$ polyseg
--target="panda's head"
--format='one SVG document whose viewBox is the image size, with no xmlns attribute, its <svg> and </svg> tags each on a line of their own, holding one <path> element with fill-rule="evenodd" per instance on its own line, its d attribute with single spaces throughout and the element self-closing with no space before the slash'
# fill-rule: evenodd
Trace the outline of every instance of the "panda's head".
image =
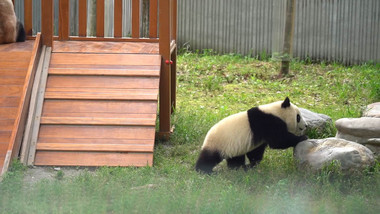
<svg viewBox="0 0 380 214">
<path fill-rule="evenodd" d="M 288 97 L 283 101 L 280 101 L 264 105 L 259 106 L 259 109 L 264 112 L 268 114 L 271 114 L 279 118 L 285 122 L 287 126 L 288 131 L 298 136 L 299 136 L 303 135 L 306 129 L 307 125 L 300 112 L 299 108 L 295 105 L 291 103 Z"/>
</svg>

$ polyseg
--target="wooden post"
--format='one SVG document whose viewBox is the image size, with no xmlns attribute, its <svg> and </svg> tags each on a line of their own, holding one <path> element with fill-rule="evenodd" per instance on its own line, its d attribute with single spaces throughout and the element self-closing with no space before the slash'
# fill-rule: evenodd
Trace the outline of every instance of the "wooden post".
<svg viewBox="0 0 380 214">
<path fill-rule="evenodd" d="M 150 0 L 150 4 L 149 25 L 149 37 L 152 38 L 156 38 L 157 36 L 157 17 L 158 1 L 156 0 Z"/>
<path fill-rule="evenodd" d="M 41 0 L 41 30 L 43 45 L 45 45 L 49 47 L 53 47 L 53 9 L 54 9 L 53 5 L 54 5 L 53 0 Z"/>
<path fill-rule="evenodd" d="M 69 38 L 69 0 L 60 0 L 59 3 L 59 40 L 68 40 Z"/>
<path fill-rule="evenodd" d="M 27 36 L 32 36 L 32 0 L 25 0 L 24 3 L 24 28 Z"/>
<path fill-rule="evenodd" d="M 177 50 L 177 46 L 176 48 L 177 42 L 177 0 L 170 0 L 172 1 L 171 14 L 171 44 L 176 47 L 171 47 L 171 59 L 173 63 L 171 65 L 171 106 L 172 108 L 171 110 L 172 114 L 176 106 L 176 70 Z"/>
<path fill-rule="evenodd" d="M 86 37 L 87 35 L 87 0 L 79 0 L 79 19 L 78 23 L 79 27 L 79 36 L 82 37 Z"/>
<path fill-rule="evenodd" d="M 139 29 L 140 23 L 140 1 L 138 0 L 132 0 L 132 38 L 139 38 L 140 36 L 140 27 Z"/>
<path fill-rule="evenodd" d="M 287 0 L 286 9 L 286 14 L 285 31 L 284 38 L 283 53 L 281 65 L 281 70 L 280 75 L 287 75 L 289 72 L 289 63 L 291 59 L 292 47 L 293 36 L 294 26 L 294 20 L 295 4 L 295 0 Z"/>
<path fill-rule="evenodd" d="M 159 22 L 160 20 L 159 29 L 159 52 L 162 57 L 160 80 L 159 106 L 159 137 L 166 140 L 169 138 L 171 130 L 170 120 L 171 110 L 171 68 L 170 63 L 171 59 L 170 48 L 170 11 L 170 0 L 159 0 Z"/>
<path fill-rule="evenodd" d="M 96 37 L 104 37 L 104 7 L 105 3 L 104 0 L 97 0 L 96 3 Z"/>
<path fill-rule="evenodd" d="M 115 0 L 114 3 L 114 37 L 116 38 L 118 38 L 122 37 L 122 20 L 123 4 L 122 0 Z"/>
</svg>

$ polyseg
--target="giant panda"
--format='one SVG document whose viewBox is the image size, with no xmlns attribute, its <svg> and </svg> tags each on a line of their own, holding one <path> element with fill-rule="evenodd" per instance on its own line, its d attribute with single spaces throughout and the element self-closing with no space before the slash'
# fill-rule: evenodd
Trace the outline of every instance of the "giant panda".
<svg viewBox="0 0 380 214">
<path fill-rule="evenodd" d="M 18 42 L 24 42 L 26 37 L 25 30 L 21 22 L 17 21 L 17 18 L 15 14 L 13 4 L 11 0 L 0 0 L 0 44 Z"/>
<path fill-rule="evenodd" d="M 242 167 L 242 168 L 253 167 L 263 159 L 264 150 L 268 146 L 274 149 L 285 149 L 290 147 L 294 147 L 300 142 L 308 138 L 303 134 L 307 126 L 297 106 L 291 103 L 287 96 L 284 101 L 280 101 L 252 108 L 246 111 L 231 115 L 223 119 L 212 127 L 206 135 L 199 157 L 196 163 L 196 170 L 208 174 L 212 173 L 213 168 L 226 158 L 228 167 L 234 169 Z M 251 163 L 247 166 L 245 165 L 245 155 Z"/>
</svg>

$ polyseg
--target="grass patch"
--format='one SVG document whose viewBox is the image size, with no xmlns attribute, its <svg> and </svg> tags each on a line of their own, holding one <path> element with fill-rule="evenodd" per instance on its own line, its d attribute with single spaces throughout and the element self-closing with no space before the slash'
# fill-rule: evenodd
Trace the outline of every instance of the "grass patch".
<svg viewBox="0 0 380 214">
<path fill-rule="evenodd" d="M 320 173 L 312 173 L 298 170 L 293 160 L 292 149 L 284 150 L 267 150 L 261 163 L 257 167 L 246 172 L 241 170 L 235 171 L 228 170 L 225 163 L 217 167 L 217 174 L 210 176 L 198 174 L 194 170 L 194 164 L 204 137 L 210 127 L 219 120 L 233 113 L 246 110 L 254 106 L 284 99 L 288 95 L 292 102 L 303 108 L 329 115 L 334 120 L 344 117 L 359 117 L 364 106 L 370 103 L 380 100 L 380 64 L 348 67 L 337 64 L 315 63 L 291 61 L 291 73 L 287 78 L 277 79 L 279 64 L 270 60 L 262 61 L 252 58 L 235 55 L 216 55 L 209 51 L 195 53 L 184 52 L 178 58 L 178 88 L 177 109 L 171 120 L 176 128 L 169 142 L 156 142 L 153 167 L 134 168 L 102 167 L 93 172 L 83 171 L 79 176 L 69 177 L 63 172 L 55 172 L 53 179 L 28 184 L 23 181 L 25 168 L 17 162 L 6 175 L 0 185 L 0 213 L 199 213 L 380 213 L 380 163 L 359 174 L 344 175 L 337 170 L 336 164 L 327 165 Z M 336 131 L 334 127 L 326 127 L 326 131 L 309 133 L 310 137 L 316 138 L 333 136 Z"/>
</svg>

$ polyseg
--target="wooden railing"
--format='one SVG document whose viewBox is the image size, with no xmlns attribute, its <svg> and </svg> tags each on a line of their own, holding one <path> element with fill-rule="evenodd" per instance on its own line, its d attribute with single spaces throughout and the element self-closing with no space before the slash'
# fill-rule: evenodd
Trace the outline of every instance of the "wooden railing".
<svg viewBox="0 0 380 214">
<path fill-rule="evenodd" d="M 78 40 L 131 42 L 159 42 L 159 53 L 162 57 L 162 63 L 160 81 L 160 105 L 159 103 L 160 112 L 159 116 L 160 120 L 160 133 L 162 137 L 167 138 L 171 131 L 170 116 L 175 106 L 176 88 L 176 55 L 177 49 L 176 45 L 177 35 L 177 0 L 149 0 L 149 38 L 144 38 L 140 36 L 140 0 L 132 0 L 131 21 L 131 33 L 130 37 L 122 37 L 123 15 L 122 0 L 114 0 L 114 38 L 104 37 L 104 14 L 105 0 L 96 0 L 96 37 L 87 37 L 87 0 L 78 0 L 78 36 L 73 36 L 69 34 L 69 28 L 70 0 L 59 0 L 59 23 L 58 36 L 54 36 L 54 0 L 41 0 L 41 32 L 43 44 L 53 49 L 53 40 Z M 33 15 L 32 6 L 32 0 L 24 0 L 24 26 L 28 36 L 32 38 L 32 19 Z"/>
</svg>

